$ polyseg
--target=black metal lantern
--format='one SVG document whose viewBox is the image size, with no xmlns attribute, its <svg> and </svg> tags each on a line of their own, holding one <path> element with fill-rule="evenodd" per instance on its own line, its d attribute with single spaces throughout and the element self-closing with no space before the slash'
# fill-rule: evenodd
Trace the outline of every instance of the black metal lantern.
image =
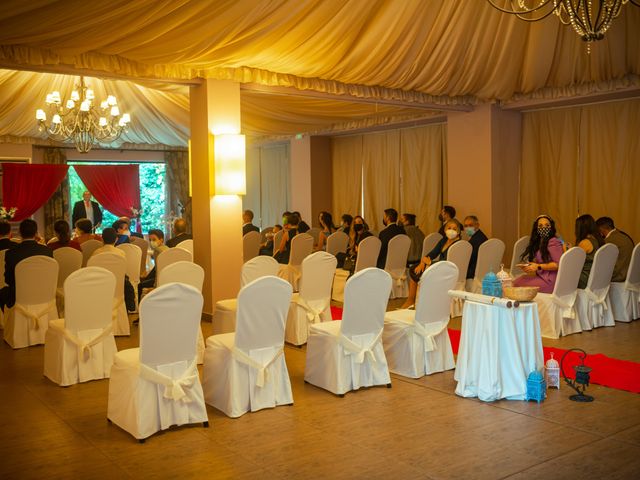
<svg viewBox="0 0 640 480">
<path fill-rule="evenodd" d="M 571 395 L 569 400 L 580 402 L 592 402 L 595 397 L 583 394 L 589 385 L 590 376 L 589 374 L 592 368 L 585 365 L 584 361 L 587 355 L 585 351 L 581 349 L 575 348 L 573 349 L 567 350 L 561 358 L 560 367 L 563 377 L 568 386 L 569 386 L 577 392 L 577 395 Z M 573 351 L 579 352 L 583 353 L 580 357 L 581 363 L 573 367 L 575 371 L 575 380 L 567 378 L 564 372 L 563 365 L 566 355 Z"/>
</svg>

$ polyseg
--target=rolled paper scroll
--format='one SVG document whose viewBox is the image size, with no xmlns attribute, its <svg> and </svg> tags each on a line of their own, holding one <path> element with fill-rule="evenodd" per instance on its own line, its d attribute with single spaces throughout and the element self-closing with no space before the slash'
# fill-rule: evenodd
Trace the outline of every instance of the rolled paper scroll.
<svg viewBox="0 0 640 480">
<path fill-rule="evenodd" d="M 471 301 L 484 304 L 493 305 L 505 308 L 510 308 L 519 306 L 519 303 L 506 298 L 503 298 L 473 293 L 460 290 L 449 290 L 448 292 L 449 296 L 462 299 L 466 301 Z"/>
</svg>

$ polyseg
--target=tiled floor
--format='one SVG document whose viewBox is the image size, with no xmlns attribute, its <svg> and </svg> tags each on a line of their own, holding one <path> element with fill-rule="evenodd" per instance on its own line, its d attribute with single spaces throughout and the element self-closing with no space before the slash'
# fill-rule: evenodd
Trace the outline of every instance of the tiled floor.
<svg viewBox="0 0 640 480">
<path fill-rule="evenodd" d="M 231 420 L 209 406 L 210 428 L 196 426 L 174 429 L 155 435 L 142 445 L 117 427 L 106 422 L 108 380 L 59 388 L 42 376 L 43 346 L 14 351 L 2 342 L 0 356 L 0 478 L 254 478 L 264 479 L 277 478 L 506 478 L 640 478 L 640 395 L 594 386 L 588 390 L 597 400 L 589 405 L 568 401 L 569 390 L 551 391 L 544 404 L 504 401 L 489 404 L 454 396 L 453 371 L 416 380 L 393 376 L 393 388 L 372 388 L 337 397 L 303 382 L 305 350 L 286 346 L 285 352 L 294 391 L 295 405 L 258 412 Z M 579 345 L 592 353 L 599 352 L 618 358 L 640 361 L 640 321 L 572 336 L 544 344 L 565 347 Z M 131 338 L 118 338 L 119 349 L 137 345 L 137 326 Z M 207 336 L 211 326 L 205 323 L 203 328 Z M 451 325 L 459 329 L 458 318 Z"/>
</svg>

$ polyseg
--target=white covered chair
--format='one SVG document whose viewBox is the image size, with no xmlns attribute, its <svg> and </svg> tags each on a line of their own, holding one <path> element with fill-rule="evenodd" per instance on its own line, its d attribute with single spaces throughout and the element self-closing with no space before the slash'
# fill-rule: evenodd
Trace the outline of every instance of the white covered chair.
<svg viewBox="0 0 640 480">
<path fill-rule="evenodd" d="M 455 368 L 453 352 L 447 329 L 449 318 L 450 301 L 447 292 L 455 287 L 459 277 L 459 271 L 456 265 L 449 261 L 442 261 L 435 264 L 427 269 L 422 276 L 415 310 L 404 309 L 387 312 L 385 316 L 383 338 L 384 349 L 390 371 L 406 377 L 415 378 Z"/>
<path fill-rule="evenodd" d="M 354 273 L 356 273 L 367 268 L 375 267 L 381 246 L 381 241 L 376 236 L 371 236 L 362 240 L 358 246 L 358 251 Z M 350 272 L 339 267 L 335 272 L 332 290 L 332 299 L 339 302 L 344 302 L 344 289 Z"/>
<path fill-rule="evenodd" d="M 406 235 L 403 234 L 394 236 L 389 242 L 387 255 L 384 270 L 390 274 L 393 280 L 390 299 L 401 298 L 408 297 L 407 260 L 409 251 L 411 244 L 411 239 Z"/>
<path fill-rule="evenodd" d="M 336 231 L 330 235 L 327 239 L 326 244 L 326 252 L 331 254 L 335 256 L 339 253 L 345 253 L 347 249 L 349 242 L 349 236 L 345 233 L 341 231 Z"/>
<path fill-rule="evenodd" d="M 104 245 L 101 241 L 95 239 L 91 239 L 86 241 L 81 244 L 82 256 L 83 254 L 82 267 L 87 266 L 88 260 L 92 256 L 94 251 Z"/>
<path fill-rule="evenodd" d="M 176 247 L 186 250 L 191 253 L 191 256 L 193 260 L 194 250 L 194 244 L 193 239 L 186 239 L 176 245 Z"/>
<path fill-rule="evenodd" d="M 140 276 L 141 277 L 146 276 L 147 272 L 147 265 L 148 257 L 149 245 L 148 241 L 142 238 L 135 236 L 130 237 L 130 242 L 135 245 L 139 247 L 141 251 Z"/>
<path fill-rule="evenodd" d="M 313 238 L 308 233 L 302 233 L 294 236 L 290 243 L 290 250 L 289 263 L 285 265 L 281 265 L 278 274 L 279 277 L 290 282 L 294 291 L 298 291 L 298 284 L 300 277 L 300 267 L 303 260 L 313 252 Z"/>
<path fill-rule="evenodd" d="M 203 392 L 198 373 L 195 347 L 203 304 L 203 295 L 191 286 L 178 283 L 170 283 L 157 288 L 144 297 L 140 304 L 140 347 L 121 351 L 116 354 L 109 383 L 108 406 L 108 419 L 141 441 L 153 434 L 174 425 L 201 423 L 208 427 L 208 420 Z"/>
<path fill-rule="evenodd" d="M 458 277 L 453 289 L 458 290 L 465 290 L 466 276 L 470 259 L 472 252 L 472 246 L 468 241 L 462 240 L 455 243 L 448 249 L 447 258 L 448 261 L 453 263 L 458 269 Z M 459 298 L 450 298 L 450 313 L 451 317 L 462 316 L 463 300 Z"/>
<path fill-rule="evenodd" d="M 205 274 L 203 268 L 194 262 L 184 261 L 180 261 L 171 264 L 164 268 L 157 279 L 157 287 L 171 283 L 182 283 L 192 286 L 202 293 L 204 278 Z M 198 364 L 203 364 L 205 345 L 201 327 L 199 328 L 197 342 L 197 360 Z"/>
<path fill-rule="evenodd" d="M 113 325 L 113 333 L 117 336 L 126 336 L 130 335 L 130 326 L 126 308 L 124 301 L 124 279 L 126 271 L 126 259 L 118 254 L 109 252 L 96 254 L 90 258 L 87 266 L 93 266 L 105 268 L 115 276 L 116 284 L 113 294 L 112 319 Z"/>
<path fill-rule="evenodd" d="M 273 257 L 263 256 L 258 256 L 243 264 L 241 271 L 241 281 L 240 288 L 255 280 L 264 276 L 277 276 L 280 265 Z M 212 331 L 214 335 L 218 334 L 234 332 L 236 323 L 237 298 L 220 300 L 216 302 L 215 309 L 212 319 Z"/>
<path fill-rule="evenodd" d="M 605 326 L 615 326 L 609 296 L 610 282 L 615 264 L 618 254 L 618 247 L 612 244 L 606 244 L 597 250 L 595 254 L 587 285 L 584 289 L 578 289 L 576 303 L 576 313 L 583 331 Z"/>
<path fill-rule="evenodd" d="M 53 258 L 57 261 L 59 268 L 56 295 L 57 309 L 61 318 L 64 314 L 64 283 L 69 275 L 82 267 L 83 255 L 81 251 L 70 247 L 62 247 L 53 251 Z"/>
<path fill-rule="evenodd" d="M 259 232 L 255 231 L 251 231 L 243 236 L 243 262 L 246 262 L 254 257 L 258 256 L 260 248 L 261 236 Z"/>
<path fill-rule="evenodd" d="M 530 237 L 528 236 L 523 236 L 516 241 L 513 248 L 512 257 L 510 267 L 510 274 L 514 279 L 519 276 L 526 274 L 521 268 L 515 265 L 522 263 L 521 258 L 528 245 Z"/>
<path fill-rule="evenodd" d="M 156 260 L 156 274 L 159 275 L 162 269 L 171 264 L 180 261 L 193 261 L 192 255 L 190 251 L 184 249 L 179 247 L 174 247 L 166 250 L 157 255 Z"/>
<path fill-rule="evenodd" d="M 482 293 L 482 278 L 490 271 L 497 273 L 500 271 L 500 267 L 506 246 L 502 240 L 495 238 L 491 238 L 481 244 L 479 248 L 474 279 L 467 280 L 467 290 L 476 293 Z"/>
<path fill-rule="evenodd" d="M 284 230 L 281 229 L 273 235 L 273 254 L 275 255 L 279 248 L 284 234 Z"/>
<path fill-rule="evenodd" d="M 5 312 L 4 340 L 14 349 L 27 347 L 33 345 L 43 344 L 50 319 L 54 320 L 58 317 L 56 305 L 56 289 L 58 273 L 58 263 L 53 258 L 39 255 L 26 258 L 18 263 L 15 270 L 16 288 L 16 298 L 14 306 Z"/>
<path fill-rule="evenodd" d="M 117 248 L 125 252 L 126 260 L 126 274 L 133 287 L 136 308 L 136 312 L 139 303 L 138 292 L 138 286 L 140 282 L 140 267 L 142 255 L 142 250 L 136 245 L 132 243 L 125 243 L 118 246 Z"/>
<path fill-rule="evenodd" d="M 359 272 L 348 280 L 345 289 L 345 301 L 342 320 L 315 324 L 311 326 L 307 344 L 305 375 L 305 381 L 340 396 L 351 390 L 377 385 L 392 386 L 382 343 L 382 337 L 385 312 L 392 285 L 392 278 L 387 272 L 376 268 L 369 268 Z"/>
<path fill-rule="evenodd" d="M 538 304 L 541 332 L 541 337 L 553 338 L 581 332 L 580 322 L 576 315 L 575 306 L 577 295 L 577 287 L 586 256 L 585 251 L 578 247 L 573 247 L 561 256 L 559 264 L 557 278 L 552 294 L 538 293 L 534 300 Z"/>
<path fill-rule="evenodd" d="M 441 234 L 437 232 L 432 232 L 425 237 L 423 241 L 423 246 L 422 251 L 421 258 L 427 255 L 437 244 L 442 238 Z"/>
<path fill-rule="evenodd" d="M 64 285 L 64 297 L 66 302 L 65 317 L 50 321 L 45 337 L 44 358 L 44 375 L 58 385 L 66 386 L 97 379 L 108 378 L 117 349 L 112 329 L 112 305 L 116 279 L 112 273 L 102 267 L 87 267 L 70 274 Z"/>
<path fill-rule="evenodd" d="M 307 233 L 313 237 L 314 245 L 317 245 L 319 241 L 319 236 L 321 232 L 321 229 L 317 227 L 312 227 L 305 233 Z"/>
<path fill-rule="evenodd" d="M 629 322 L 640 318 L 640 243 L 634 247 L 625 282 L 612 282 L 610 288 L 609 294 L 614 320 L 622 322 Z"/>
<path fill-rule="evenodd" d="M 294 345 L 303 345 L 307 340 L 310 325 L 319 322 L 326 322 L 332 320 L 330 308 L 332 282 L 336 269 L 337 260 L 333 254 L 319 251 L 305 258 L 302 263 L 301 268 L 300 291 L 293 294 L 289 309 L 285 331 L 285 341 Z"/>
<path fill-rule="evenodd" d="M 211 336 L 207 339 L 203 375 L 203 382 L 206 402 L 231 417 L 238 417 L 247 412 L 293 403 L 290 380 L 283 352 L 285 321 L 293 289 L 289 283 L 275 276 L 268 276 L 257 279 L 243 287 L 238 296 L 237 332 Z"/>
</svg>

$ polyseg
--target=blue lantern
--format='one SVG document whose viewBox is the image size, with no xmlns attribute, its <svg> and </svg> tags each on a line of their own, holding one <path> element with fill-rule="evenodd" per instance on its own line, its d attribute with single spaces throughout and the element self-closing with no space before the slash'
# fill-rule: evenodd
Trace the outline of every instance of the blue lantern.
<svg viewBox="0 0 640 480">
<path fill-rule="evenodd" d="M 546 383 L 543 376 L 542 372 L 534 371 L 529 374 L 527 381 L 527 388 L 525 400 L 527 401 L 532 400 L 536 401 L 539 403 L 545 399 L 546 395 Z"/>
<path fill-rule="evenodd" d="M 502 284 L 500 280 L 494 272 L 490 271 L 483 277 L 482 283 L 482 294 L 495 297 L 502 297 Z"/>
</svg>

